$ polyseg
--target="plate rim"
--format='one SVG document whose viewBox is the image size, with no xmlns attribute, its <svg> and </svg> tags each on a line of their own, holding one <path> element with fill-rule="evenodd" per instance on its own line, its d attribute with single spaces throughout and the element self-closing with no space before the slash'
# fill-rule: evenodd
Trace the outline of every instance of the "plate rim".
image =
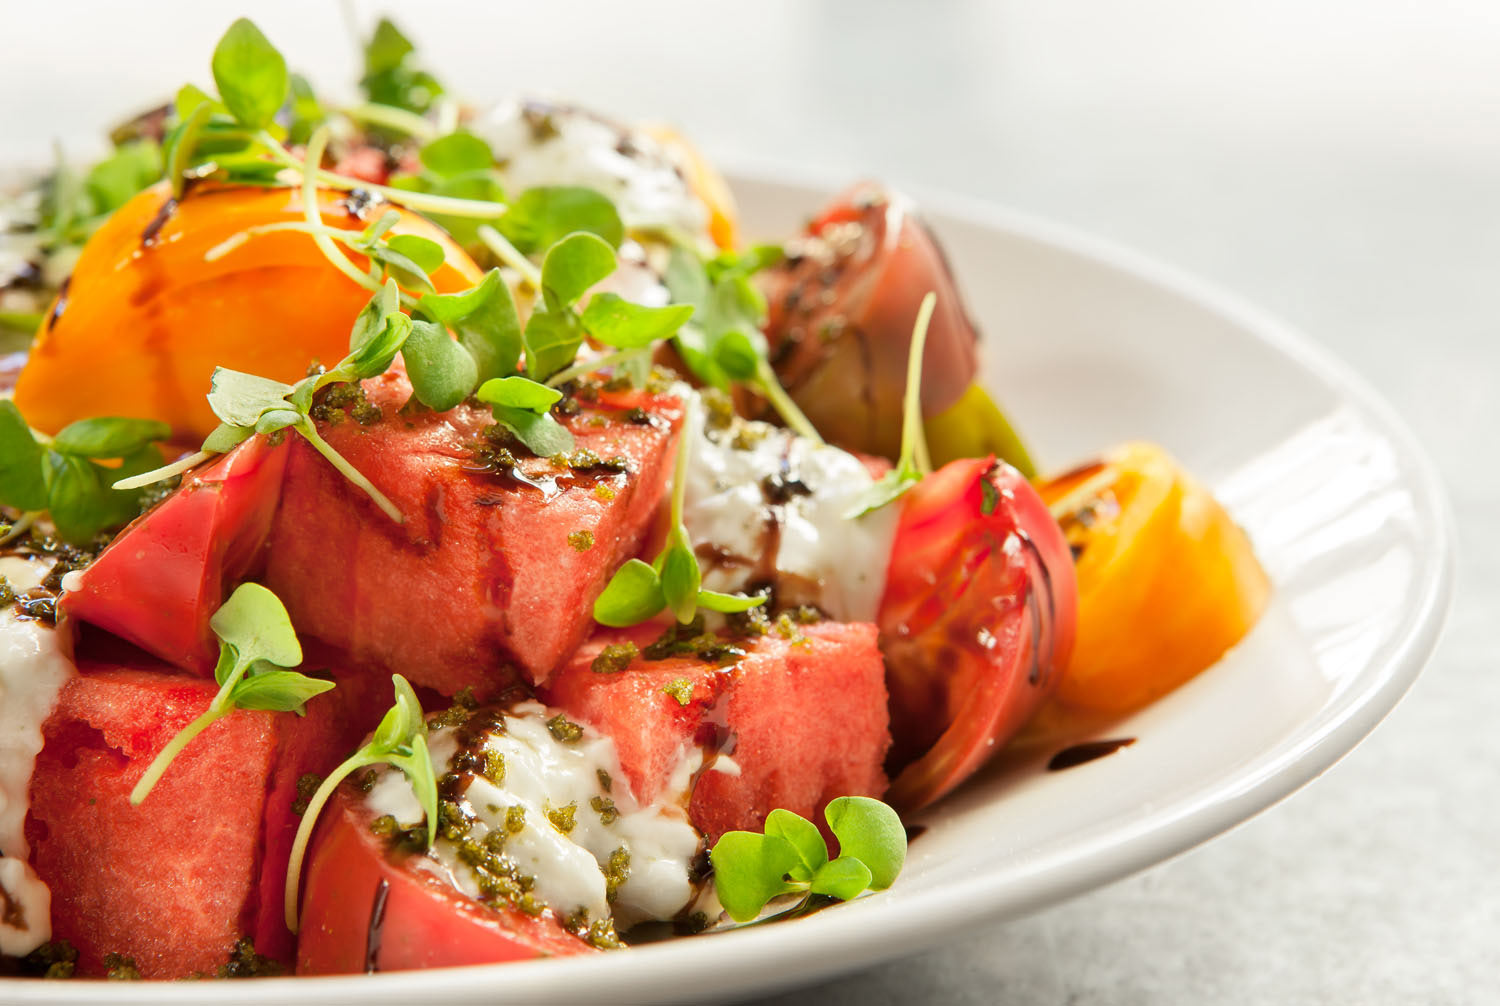
<svg viewBox="0 0 1500 1006">
<path fill-rule="evenodd" d="M 810 916 L 789 927 L 772 926 L 737 932 L 727 951 L 714 953 L 726 983 L 714 989 L 715 997 L 765 992 L 857 969 L 874 961 L 921 952 L 955 930 L 1036 911 L 1174 858 L 1250 820 L 1311 782 L 1355 748 L 1401 702 L 1435 651 L 1451 608 L 1454 586 L 1456 525 L 1450 501 L 1434 463 L 1395 409 L 1347 363 L 1280 318 L 1210 280 L 1086 229 L 978 197 L 921 185 L 900 184 L 925 217 L 950 218 L 1064 252 L 1145 283 L 1228 321 L 1240 332 L 1269 346 L 1367 415 L 1375 431 L 1390 441 L 1412 478 L 1407 487 L 1433 540 L 1412 582 L 1420 586 L 1411 631 L 1385 651 L 1328 707 L 1328 722 L 1215 781 L 1215 794 L 1191 794 L 1135 825 L 1038 858 L 1021 874 L 990 871 L 968 879 L 962 914 L 938 891 L 912 893 L 897 912 L 865 911 L 857 927 L 842 924 L 836 912 Z M 288 977 L 213 984 L 149 982 L 114 985 L 107 1001 L 120 1003 L 341 1001 L 382 1002 L 447 991 L 469 1002 L 487 974 L 509 992 L 557 997 L 561 966 L 549 961 L 522 962 L 382 974 L 376 983 L 363 976 Z M 631 948 L 628 954 L 568 959 L 568 1000 L 607 984 L 617 1000 L 663 999 L 663 982 L 686 966 L 698 968 L 711 937 Z M 849 176 L 771 161 L 739 159 L 725 173 L 732 189 L 745 185 L 786 190 L 813 204 L 850 184 Z M 98 984 L 0 978 L 0 1000 L 43 1003 L 99 1002 Z M 702 996 L 680 982 L 667 996 L 685 1001 Z"/>
</svg>

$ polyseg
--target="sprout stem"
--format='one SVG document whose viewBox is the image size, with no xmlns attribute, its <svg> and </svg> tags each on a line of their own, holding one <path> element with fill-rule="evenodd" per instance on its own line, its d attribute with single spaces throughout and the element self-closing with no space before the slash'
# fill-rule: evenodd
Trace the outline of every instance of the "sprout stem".
<svg viewBox="0 0 1500 1006">
<path fill-rule="evenodd" d="M 364 491 L 388 517 L 398 524 L 404 523 L 404 518 L 400 510 L 377 488 L 361 473 L 331 447 L 317 432 L 310 418 L 304 415 L 296 424 L 296 428 L 310 444 L 315 449 L 352 483 Z"/>
<path fill-rule="evenodd" d="M 342 114 L 358 123 L 387 128 L 426 142 L 436 138 L 439 134 L 437 127 L 423 116 L 399 107 L 372 102 L 341 109 Z"/>
<path fill-rule="evenodd" d="M 284 900 L 284 915 L 288 929 L 296 933 L 299 927 L 298 902 L 302 864 L 313 829 L 322 810 L 338 785 L 353 772 L 363 767 L 378 763 L 380 759 L 372 757 L 363 747 L 332 771 L 323 781 L 310 799 L 295 836 L 289 859 Z"/>
<path fill-rule="evenodd" d="M 507 265 L 516 270 L 527 284 L 537 291 L 541 289 L 541 270 L 493 227 L 483 224 L 477 230 L 477 234 L 481 241 Z"/>
<path fill-rule="evenodd" d="M 216 456 L 214 452 L 200 450 L 177 461 L 161 468 L 117 481 L 110 487 L 116 490 L 125 491 L 141 488 L 179 475 Z"/>
<path fill-rule="evenodd" d="M 781 386 L 768 360 L 760 357 L 757 361 L 757 372 L 754 386 L 770 403 L 790 429 L 821 447 L 824 443 L 816 428 Z"/>
<path fill-rule="evenodd" d="M 626 349 L 587 359 L 577 363 L 549 377 L 545 383 L 550 387 L 558 387 L 572 380 L 604 367 L 612 366 L 622 362 L 641 352 L 641 349 Z"/>
<path fill-rule="evenodd" d="M 306 161 L 302 168 L 303 174 L 302 194 L 304 215 L 315 242 L 320 250 L 338 269 L 362 287 L 373 292 L 379 292 L 380 285 L 372 274 L 359 270 L 322 230 L 323 225 L 317 195 L 315 168 L 320 163 L 328 141 L 329 131 L 326 125 L 319 128 L 310 139 L 306 151 Z"/>
</svg>

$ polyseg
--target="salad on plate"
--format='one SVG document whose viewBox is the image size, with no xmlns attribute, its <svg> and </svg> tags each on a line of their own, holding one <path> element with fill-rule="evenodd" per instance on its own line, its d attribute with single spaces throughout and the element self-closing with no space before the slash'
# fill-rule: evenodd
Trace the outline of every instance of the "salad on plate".
<svg viewBox="0 0 1500 1006">
<path fill-rule="evenodd" d="M 977 375 L 980 340 L 935 237 L 900 193 L 863 181 L 775 245 L 743 242 L 726 182 L 675 130 L 624 124 L 571 105 L 528 98 L 475 106 L 453 98 L 388 20 L 367 41 L 361 104 L 328 104 L 249 20 L 238 20 L 212 53 L 213 90 L 192 85 L 113 132 L 113 152 L 83 172 L 63 163 L 0 205 L 0 600 L 0 976 L 162 978 L 376 972 L 612 952 L 636 943 L 792 920 L 895 885 L 922 811 L 961 785 L 1002 746 L 1101 732 L 1052 759 L 1065 768 L 1124 746 L 1106 727 L 1209 667 L 1253 626 L 1270 588 L 1247 540 L 1218 503 L 1158 445 L 1129 441 L 1045 478 Z"/>
</svg>

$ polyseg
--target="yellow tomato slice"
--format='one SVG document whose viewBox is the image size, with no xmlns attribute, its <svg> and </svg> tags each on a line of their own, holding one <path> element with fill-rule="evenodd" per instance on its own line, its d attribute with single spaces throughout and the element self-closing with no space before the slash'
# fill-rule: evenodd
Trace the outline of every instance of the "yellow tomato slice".
<svg viewBox="0 0 1500 1006">
<path fill-rule="evenodd" d="M 1246 536 L 1217 501 L 1157 445 L 1131 442 L 1114 450 L 1099 461 L 1037 486 L 1058 520 L 1074 553 L 1079 595 L 1079 621 L 1073 657 L 1056 695 L 1059 702 L 1074 708 L 1113 713 L 1129 712 L 1163 695 L 1210 666 L 1245 635 L 1261 614 L 1269 597 L 1270 584 Z"/>
</svg>

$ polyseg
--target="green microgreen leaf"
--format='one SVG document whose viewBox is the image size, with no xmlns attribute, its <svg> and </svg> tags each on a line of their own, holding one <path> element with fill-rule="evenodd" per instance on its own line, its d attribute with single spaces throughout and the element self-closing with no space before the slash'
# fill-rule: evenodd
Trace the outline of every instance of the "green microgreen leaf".
<svg viewBox="0 0 1500 1006">
<path fill-rule="evenodd" d="M 810 893 L 825 895 L 847 901 L 853 899 L 871 887 L 872 872 L 860 859 L 845 856 L 840 857 L 823 865 L 811 876 Z"/>
<path fill-rule="evenodd" d="M 382 18 L 365 48 L 365 73 L 360 83 L 370 101 L 419 113 L 426 112 L 443 93 L 443 88 L 430 74 L 411 65 L 409 58 L 414 51 L 413 45 L 389 19 Z"/>
<path fill-rule="evenodd" d="M 542 264 L 542 290 L 550 311 L 556 311 L 574 304 L 593 286 L 614 272 L 617 265 L 614 249 L 609 243 L 594 234 L 586 232 L 574 232 L 548 248 Z"/>
<path fill-rule="evenodd" d="M 665 602 L 680 623 L 691 622 L 696 612 L 701 581 L 701 572 L 695 555 L 687 539 L 685 530 L 679 525 L 669 542 L 668 546 L 657 561 Z"/>
<path fill-rule="evenodd" d="M 736 921 L 745 922 L 755 918 L 769 901 L 783 894 L 794 892 L 798 889 L 783 878 L 803 861 L 797 850 L 784 838 L 742 831 L 724 833 L 709 854 L 713 866 L 716 892 L 727 913 Z"/>
<path fill-rule="evenodd" d="M 575 449 L 576 443 L 572 433 L 549 414 L 541 415 L 528 410 L 504 406 L 492 406 L 492 411 L 495 419 L 510 430 L 532 453 L 540 457 L 547 457 L 570 453 Z"/>
<path fill-rule="evenodd" d="M 387 239 L 388 246 L 412 262 L 426 274 L 430 274 L 440 268 L 446 259 L 443 247 L 435 241 L 418 235 L 406 234 L 396 234 Z"/>
<path fill-rule="evenodd" d="M 629 302 L 613 293 L 605 292 L 593 296 L 582 313 L 582 323 L 588 334 L 602 344 L 622 349 L 641 348 L 674 335 L 694 313 L 693 306 L 681 304 L 654 308 Z"/>
<path fill-rule="evenodd" d="M 494 157 L 487 143 L 468 131 L 455 131 L 434 140 L 422 147 L 418 157 L 426 169 L 440 176 L 454 176 L 477 171 L 486 171 L 494 167 Z"/>
<path fill-rule="evenodd" d="M 53 448 L 62 452 L 92 458 L 119 458 L 138 451 L 147 444 L 167 439 L 171 434 L 170 425 L 159 421 L 110 417 L 79 420 L 62 429 L 53 440 Z"/>
<path fill-rule="evenodd" d="M 166 744 L 149 765 L 130 794 L 131 804 L 138 805 L 148 796 L 178 754 L 208 726 L 237 708 L 301 712 L 306 701 L 333 688 L 334 684 L 282 669 L 300 664 L 303 655 L 286 610 L 274 593 L 259 584 L 242 583 L 210 618 L 210 626 L 220 640 L 220 654 L 214 677 L 221 687 L 204 711 Z"/>
<path fill-rule="evenodd" d="M 241 680 L 231 692 L 231 700 L 237 708 L 243 709 L 303 714 L 305 703 L 318 695 L 334 689 L 334 682 L 289 671 L 272 670 L 249 674 Z"/>
<path fill-rule="evenodd" d="M 604 590 L 595 600 L 593 610 L 594 619 L 605 626 L 624 627 L 643 622 L 659 613 L 666 605 L 660 578 L 653 566 L 638 559 L 630 559 L 617 570 Z"/>
<path fill-rule="evenodd" d="M 213 54 L 212 69 L 216 84 L 224 103 L 235 118 L 253 130 L 269 125 L 286 99 L 289 83 L 285 60 L 259 29 L 248 19 L 240 18 L 233 23 L 219 42 Z"/>
<path fill-rule="evenodd" d="M 388 242 L 375 242 L 363 249 L 369 257 L 384 273 L 388 280 L 394 280 L 402 286 L 419 292 L 431 292 L 435 289 L 426 271 L 415 261 L 398 249 L 394 238 Z"/>
<path fill-rule="evenodd" d="M 474 359 L 461 345 L 453 340 L 441 325 L 423 321 L 416 321 L 411 323 L 411 332 L 404 342 L 402 353 L 415 396 L 422 404 L 436 411 L 445 411 L 453 408 L 466 399 L 478 381 L 478 369 Z"/>
<path fill-rule="evenodd" d="M 841 858 L 856 858 L 871 871 L 870 889 L 885 890 L 894 882 L 904 865 L 907 848 L 906 834 L 900 818 L 892 808 L 877 799 L 859 796 L 844 796 L 831 801 L 825 809 L 825 816 L 840 845 Z"/>
<path fill-rule="evenodd" d="M 573 232 L 584 232 L 596 235 L 617 249 L 624 239 L 624 227 L 615 205 L 603 194 L 593 189 L 575 186 L 542 186 L 528 189 L 521 193 L 498 224 L 499 231 L 518 248 L 529 254 L 549 248 Z"/>
<path fill-rule="evenodd" d="M 47 507 L 59 536 L 64 540 L 76 544 L 87 543 L 101 529 L 111 522 L 111 510 L 104 496 L 107 489 L 100 477 L 98 468 L 86 459 L 49 450 L 45 454 L 44 469 L 47 486 Z"/>
<path fill-rule="evenodd" d="M 245 440 L 254 435 L 256 431 L 253 427 L 243 427 L 221 422 L 205 439 L 201 447 L 201 451 L 209 453 L 226 453 Z"/>
<path fill-rule="evenodd" d="M 400 67 L 405 58 L 414 51 L 414 46 L 392 21 L 383 17 L 378 23 L 375 30 L 365 48 L 366 73 L 381 73 L 390 71 Z"/>
<path fill-rule="evenodd" d="M 510 376 L 485 382 L 476 393 L 476 397 L 487 404 L 507 406 L 544 414 L 562 398 L 562 392 L 522 376 Z"/>
<path fill-rule="evenodd" d="M 527 373 L 537 380 L 544 380 L 572 364 L 584 340 L 584 332 L 575 314 L 565 308 L 555 311 L 538 308 L 528 319 L 523 335 Z"/>
<path fill-rule="evenodd" d="M 746 611 L 765 603 L 767 599 L 765 595 L 750 596 L 724 593 L 708 590 L 699 590 L 697 600 L 698 606 L 721 613 L 733 613 Z"/>
<path fill-rule="evenodd" d="M 903 421 L 901 447 L 896 465 L 882 478 L 856 497 L 844 516 L 848 520 L 855 519 L 897 500 L 922 479 L 923 473 L 917 459 L 923 434 L 920 396 L 924 350 L 930 321 L 936 302 L 936 293 L 930 292 L 924 296 L 919 308 L 909 351 L 907 378 L 903 402 Z"/>
<path fill-rule="evenodd" d="M 222 645 L 233 647 L 238 659 L 246 663 L 263 660 L 282 667 L 296 666 L 302 659 L 302 651 L 284 606 L 272 591 L 258 584 L 249 583 L 241 585 L 210 619 L 210 627 L 220 640 Z"/>
<path fill-rule="evenodd" d="M 288 142 L 295 145 L 305 145 L 313 131 L 326 120 L 326 113 L 318 99 L 309 81 L 300 74 L 292 73 L 289 78 L 291 101 L 291 120 L 288 127 Z"/>
<path fill-rule="evenodd" d="M 141 140 L 121 145 L 108 157 L 94 165 L 85 177 L 83 184 L 92 204 L 92 210 L 95 215 L 109 213 L 121 206 L 136 194 L 161 178 L 163 173 L 162 151 L 153 140 Z"/>
<path fill-rule="evenodd" d="M 825 842 L 816 825 L 783 808 L 768 813 L 763 835 L 741 831 L 725 833 L 711 851 L 716 891 L 729 916 L 740 923 L 754 919 L 772 898 L 799 890 L 849 901 L 867 890 L 884 890 L 895 880 L 905 862 L 906 836 L 896 812 L 876 799 L 855 796 L 831 800 L 825 812 L 841 847 L 841 855 L 830 863 Z"/>
<path fill-rule="evenodd" d="M 44 449 L 34 438 L 26 422 L 12 401 L 0 399 L 0 503 L 24 511 L 38 511 L 46 507 L 48 491 L 42 468 Z"/>
<path fill-rule="evenodd" d="M 389 764 L 406 774 L 424 811 L 428 846 L 436 839 L 438 792 L 436 779 L 426 741 L 427 729 L 420 705 L 409 683 L 401 675 L 392 675 L 396 701 L 377 727 L 370 741 L 333 770 L 323 781 L 310 799 L 293 842 L 288 867 L 284 905 L 286 925 L 295 933 L 299 927 L 297 907 L 302 865 L 309 839 L 324 806 L 339 784 L 355 771 L 372 765 Z"/>
<path fill-rule="evenodd" d="M 208 400 L 212 410 L 224 424 L 253 428 L 261 413 L 269 409 L 283 406 L 285 397 L 293 391 L 292 386 L 273 380 L 220 367 L 213 372 Z"/>
<path fill-rule="evenodd" d="M 498 269 L 491 269 L 477 286 L 457 294 L 424 294 L 419 301 L 419 308 L 435 320 L 450 328 L 459 341 L 474 359 L 478 368 L 478 381 L 485 381 L 515 373 L 522 349 L 522 331 L 514 300 Z"/>
<path fill-rule="evenodd" d="M 826 844 L 816 825 L 799 815 L 787 810 L 778 808 L 771 811 L 766 817 L 764 831 L 767 836 L 778 836 L 786 840 L 799 854 L 800 864 L 789 872 L 793 880 L 808 882 L 816 872 L 828 862 L 828 852 Z"/>
</svg>

